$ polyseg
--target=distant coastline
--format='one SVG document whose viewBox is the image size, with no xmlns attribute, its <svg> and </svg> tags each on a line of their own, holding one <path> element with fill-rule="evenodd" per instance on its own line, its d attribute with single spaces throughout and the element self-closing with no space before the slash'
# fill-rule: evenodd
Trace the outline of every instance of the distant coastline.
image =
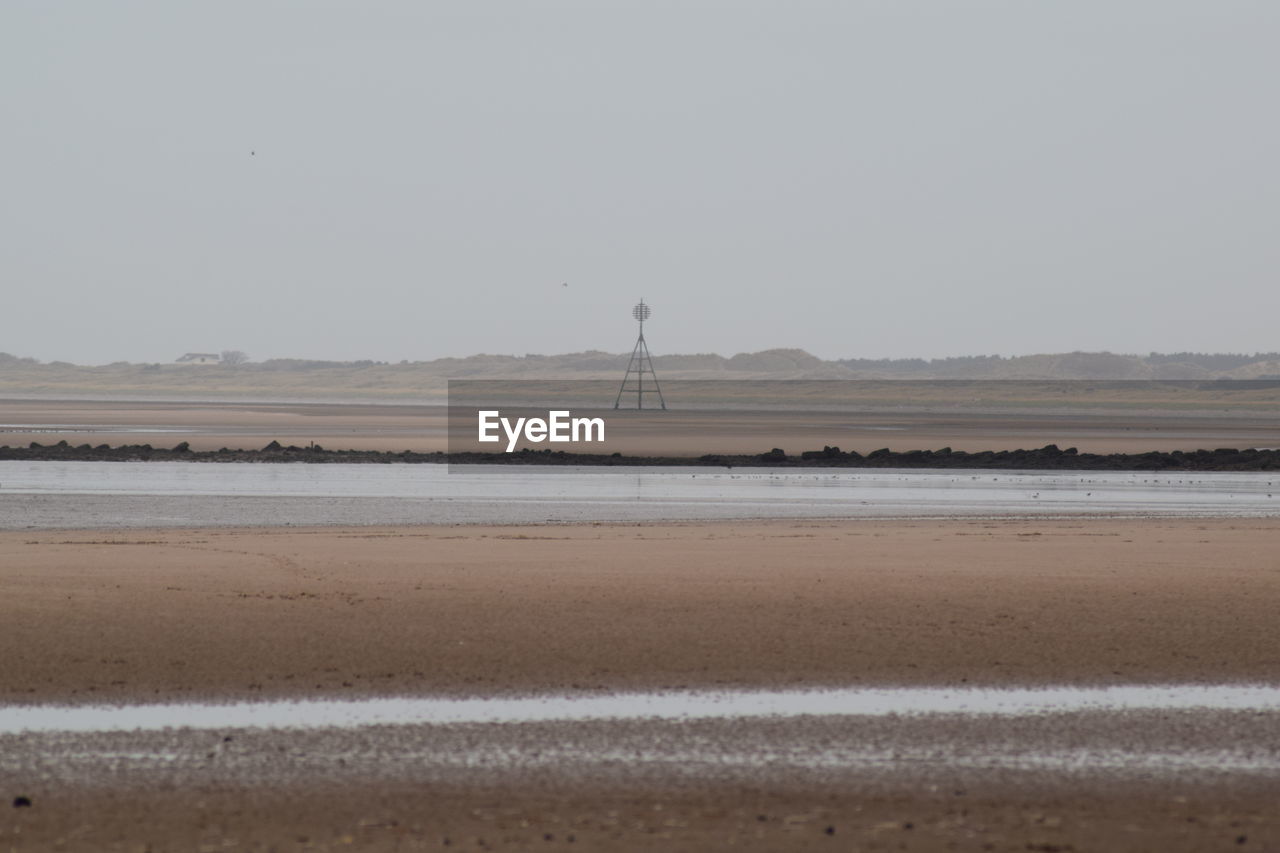
<svg viewBox="0 0 1280 853">
<path fill-rule="evenodd" d="M 425 402 L 444 399 L 449 380 L 597 380 L 617 388 L 628 366 L 628 353 L 587 352 L 552 355 L 472 355 L 467 357 L 398 362 L 285 359 L 208 364 L 166 362 L 81 365 L 58 361 L 44 362 L 0 352 L 0 397 L 208 400 L 248 400 Z M 1198 353 L 1151 353 L 1143 355 L 1102 352 L 1051 353 L 1016 356 L 982 355 L 932 359 L 821 359 L 801 349 L 790 348 L 723 356 L 716 354 L 654 354 L 653 363 L 661 382 L 745 380 L 994 381 L 1280 381 L 1280 353 L 1228 354 Z"/>
</svg>

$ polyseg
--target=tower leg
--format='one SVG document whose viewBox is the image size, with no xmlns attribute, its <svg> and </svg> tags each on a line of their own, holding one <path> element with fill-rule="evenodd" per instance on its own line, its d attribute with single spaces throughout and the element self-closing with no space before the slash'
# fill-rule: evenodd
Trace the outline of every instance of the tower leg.
<svg viewBox="0 0 1280 853">
<path fill-rule="evenodd" d="M 665 401 L 652 364 L 652 360 L 645 341 L 642 328 L 628 364 L 627 370 L 615 400 L 614 409 L 620 408 L 620 403 L 625 393 L 632 391 L 636 393 L 636 409 L 644 409 L 644 394 L 656 394 L 662 410 L 666 410 Z M 650 388 L 646 388 L 644 378 L 646 374 L 650 377 Z M 629 387 L 634 375 L 634 385 Z"/>
</svg>

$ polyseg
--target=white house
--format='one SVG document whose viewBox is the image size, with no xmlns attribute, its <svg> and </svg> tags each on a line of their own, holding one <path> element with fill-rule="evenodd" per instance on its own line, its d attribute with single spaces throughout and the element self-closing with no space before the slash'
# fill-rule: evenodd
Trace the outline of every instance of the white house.
<svg viewBox="0 0 1280 853">
<path fill-rule="evenodd" d="M 176 363 L 183 364 L 216 364 L 220 363 L 221 359 L 220 355 L 215 353 L 187 353 L 176 360 Z"/>
</svg>

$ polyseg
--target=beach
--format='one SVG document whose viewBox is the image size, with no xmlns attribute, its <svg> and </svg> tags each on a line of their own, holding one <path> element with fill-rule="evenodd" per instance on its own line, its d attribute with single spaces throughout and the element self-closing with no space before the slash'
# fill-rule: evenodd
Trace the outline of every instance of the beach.
<svg viewBox="0 0 1280 853">
<path fill-rule="evenodd" d="M 0 853 L 291 853 L 295 851 L 877 851 L 1047 853 L 1280 851 L 1280 372 L 1275 109 L 1280 5 L 1197 4 L 693 3 L 390 3 L 380 4 L 0 4 L 5 115 L 4 334 L 0 341 Z"/>
<path fill-rule="evenodd" d="M 5 702 L 68 702 L 413 692 L 454 694 L 732 685 L 993 684 L 1280 680 L 1280 639 L 1272 628 L 1280 605 L 1280 520 L 981 520 L 775 522 L 365 529 L 49 531 L 0 533 L 5 595 L 0 610 L 6 664 L 0 695 Z"/>
<path fill-rule="evenodd" d="M 909 850 L 1144 850 L 1267 849 L 1280 843 L 1280 758 L 1273 738 L 1280 680 L 1280 528 L 1273 475 L 1265 472 L 793 470 L 778 467 L 686 468 L 145 462 L 4 461 L 0 479 L 0 791 L 16 804 L 0 823 L 0 850 L 308 849 Z M 768 445 L 983 449 L 1059 444 L 1099 452 L 1276 444 L 1269 416 L 1229 413 L 969 412 L 681 412 L 678 430 L 659 413 L 628 416 L 628 448 L 693 455 L 711 446 L 754 452 Z M 447 447 L 446 417 L 433 407 L 337 404 L 35 403 L 7 408 L 9 441 L 256 447 L 271 441 L 374 449 Z"/>
<path fill-rule="evenodd" d="M 697 523 L 359 528 L 36 531 L 0 533 L 0 649 L 3 705 L 360 699 L 392 696 L 612 695 L 634 691 L 941 686 L 982 688 L 1280 682 L 1280 646 L 1273 615 L 1280 609 L 1280 520 L 1262 519 L 1052 519 L 698 521 Z M 583 743 L 667 745 L 691 732 L 646 721 L 364 728 L 328 731 L 202 729 L 167 735 L 0 736 L 7 757 L 1 777 L 11 795 L 31 797 L 0 822 L 0 839 L 16 849 L 1235 849 L 1240 836 L 1257 850 L 1280 842 L 1277 774 L 1199 772 L 1030 772 L 1018 764 L 969 767 L 925 758 L 893 765 L 892 773 L 773 766 L 736 771 L 722 757 L 699 770 L 670 763 L 583 760 Z M 912 725 L 830 717 L 730 728 L 709 721 L 695 741 L 821 744 L 887 739 L 895 751 L 975 744 L 1030 725 L 1026 744 L 1049 743 L 1079 731 L 1081 742 L 1127 750 L 1151 737 L 1171 748 L 1214 750 L 1252 745 L 1267 762 L 1271 716 L 1208 712 L 1066 716 L 1035 730 L 1035 722 L 925 716 Z M 410 745 L 480 755 L 489 743 L 505 758 L 479 774 L 394 758 Z M 178 756 L 140 773 L 131 756 Z M 562 757 L 545 766 L 531 757 L 555 745 Z"/>
</svg>

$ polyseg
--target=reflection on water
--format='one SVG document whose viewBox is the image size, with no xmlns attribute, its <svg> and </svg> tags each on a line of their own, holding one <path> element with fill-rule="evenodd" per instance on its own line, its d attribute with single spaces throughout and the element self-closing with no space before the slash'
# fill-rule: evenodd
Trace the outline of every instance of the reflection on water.
<svg viewBox="0 0 1280 853">
<path fill-rule="evenodd" d="M 473 699 L 404 697 L 357 700 L 296 701 L 114 706 L 0 706 L 0 734 L 65 731 L 74 732 L 156 730 L 179 727 L 218 729 L 243 728 L 345 728 L 382 725 L 567 722 L 599 720 L 689 720 L 816 716 L 855 716 L 878 717 L 900 715 L 1019 716 L 1087 712 L 1204 710 L 1280 713 L 1280 687 L 1259 685 L 1128 685 L 1103 687 L 989 688 L 896 688 L 822 690 L 624 693 L 601 696 L 534 696 Z"/>
<path fill-rule="evenodd" d="M 720 469 L 697 468 L 526 466 L 505 468 L 431 465 L 113 463 L 0 461 L 0 527 L 115 526 L 250 524 L 521 523 L 529 522 L 788 517 L 894 517 L 1072 515 L 1272 516 L 1280 513 L 1280 477 L 1267 473 L 1193 473 L 851 470 L 764 468 Z M 244 498 L 263 501 L 248 509 Z"/>
</svg>

